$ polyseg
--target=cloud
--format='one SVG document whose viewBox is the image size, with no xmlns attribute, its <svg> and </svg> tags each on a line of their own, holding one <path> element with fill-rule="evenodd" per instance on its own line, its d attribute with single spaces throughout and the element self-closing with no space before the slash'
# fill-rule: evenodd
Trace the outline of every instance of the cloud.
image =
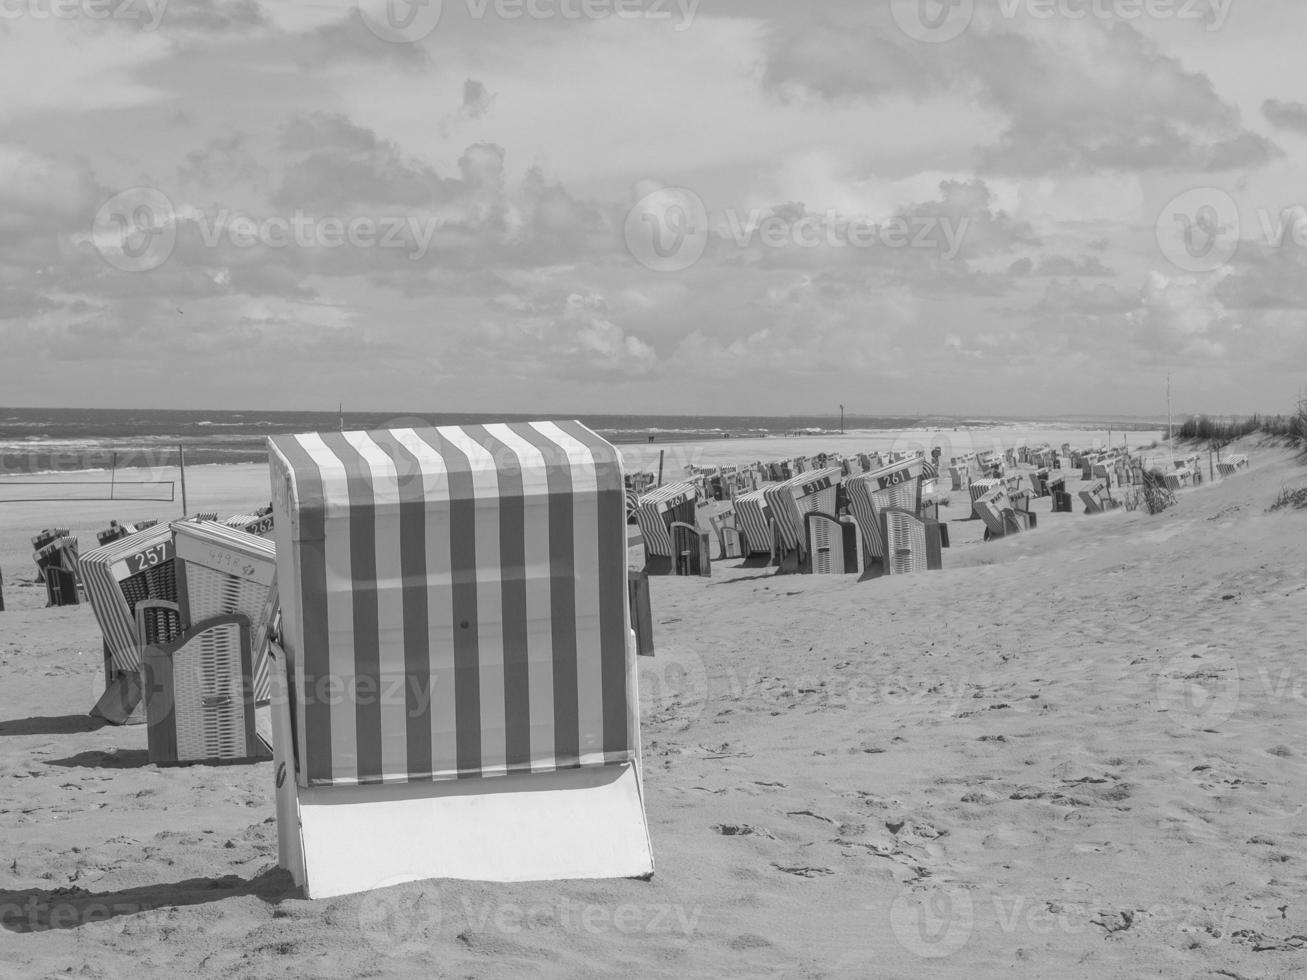
<svg viewBox="0 0 1307 980">
<path fill-rule="evenodd" d="M 380 139 L 370 130 L 355 124 L 340 114 L 315 113 L 296 116 L 284 128 L 280 145 L 288 151 L 308 151 L 306 155 L 286 166 L 281 183 L 270 199 L 275 206 L 288 209 L 303 208 L 321 212 L 346 211 L 358 206 L 429 206 L 449 197 L 448 185 L 427 163 L 403 153 L 396 144 Z"/>
<path fill-rule="evenodd" d="M 1267 99 L 1262 104 L 1262 113 L 1269 122 L 1277 128 L 1289 130 L 1300 133 L 1307 133 L 1307 104 L 1299 102 L 1290 102 L 1273 99 Z"/>
<path fill-rule="evenodd" d="M 1037 263 L 1027 256 L 1012 263 L 1008 270 L 1008 275 L 1015 277 L 1112 277 L 1116 275 L 1115 271 L 1103 264 L 1096 255 L 1083 255 L 1078 259 L 1060 255 L 1047 255 L 1040 258 Z"/>
<path fill-rule="evenodd" d="M 265 12 L 257 0 L 185 0 L 185 2 L 168 2 L 161 26 L 166 30 L 191 30 L 208 35 L 236 32 L 245 32 L 268 27 L 269 21 Z"/>
<path fill-rule="evenodd" d="M 440 129 L 443 136 L 448 137 L 457 127 L 470 121 L 483 119 L 493 106 L 496 96 L 488 91 L 482 82 L 469 78 L 464 81 L 462 103 L 456 111 L 441 121 Z"/>
<path fill-rule="evenodd" d="M 1218 96 L 1208 76 L 1190 71 L 1131 24 L 1060 20 L 1054 24 L 979 15 L 969 31 L 947 44 L 916 44 L 896 31 L 885 4 L 878 16 L 836 8 L 825 23 L 776 27 L 762 74 L 763 84 L 785 98 L 802 91 L 826 100 L 877 99 L 903 93 L 920 99 L 963 98 L 999 112 L 1009 122 L 994 143 L 978 148 L 982 170 L 1013 175 L 1175 169 L 1222 171 L 1262 166 L 1282 153 L 1269 140 L 1240 126 L 1238 111 Z"/>
<path fill-rule="evenodd" d="M 463 104 L 460 111 L 469 119 L 478 119 L 484 116 L 493 105 L 495 96 L 487 91 L 484 83 L 468 78 L 464 84 Z"/>
<path fill-rule="evenodd" d="M 49 232 L 88 228 L 101 198 L 110 196 L 98 185 L 88 164 L 81 160 L 55 157 L 12 143 L 0 143 L 0 233 L 0 247 L 17 244 L 31 236 L 46 236 Z"/>
<path fill-rule="evenodd" d="M 239 131 L 212 140 L 202 148 L 188 153 L 178 171 L 179 181 L 184 185 L 191 185 L 208 189 L 227 189 L 236 184 L 258 182 L 267 175 L 267 168 L 260 163 L 252 150 L 248 136 Z"/>
</svg>

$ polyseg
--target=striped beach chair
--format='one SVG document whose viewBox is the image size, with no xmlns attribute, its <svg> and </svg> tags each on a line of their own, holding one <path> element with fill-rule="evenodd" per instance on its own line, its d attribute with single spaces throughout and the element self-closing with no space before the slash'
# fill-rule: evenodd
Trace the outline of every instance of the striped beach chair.
<svg viewBox="0 0 1307 980">
<path fill-rule="evenodd" d="M 1005 487 L 1000 485 L 993 488 L 973 502 L 973 508 L 986 527 L 983 540 L 987 541 L 1034 528 L 1034 514 L 1014 508 Z"/>
<path fill-rule="evenodd" d="M 773 549 L 773 563 L 780 564 L 792 555 L 801 566 L 806 559 L 806 533 L 803 516 L 811 511 L 832 514 L 836 511 L 841 475 L 838 467 L 807 471 L 765 490 L 764 495 L 769 507 L 779 554 Z"/>
<path fill-rule="evenodd" d="M 771 518 L 770 507 L 767 502 L 766 492 L 771 485 L 765 484 L 757 490 L 738 496 L 735 502 L 737 524 L 743 535 L 742 547 L 745 559 L 762 554 L 770 555 L 773 533 L 771 527 Z"/>
<path fill-rule="evenodd" d="M 673 523 L 695 524 L 698 487 L 692 482 L 678 482 L 655 488 L 640 498 L 636 513 L 637 522 L 645 548 L 646 566 L 651 573 L 670 573 L 675 553 L 671 530 Z"/>
<path fill-rule="evenodd" d="M 1115 508 L 1118 504 L 1107 493 L 1108 487 L 1106 481 L 1098 480 L 1089 487 L 1080 491 L 1079 495 L 1085 506 L 1085 514 L 1091 514 L 1102 513 Z M 1173 474 L 1166 474 L 1168 488 Z"/>
<path fill-rule="evenodd" d="M 172 524 L 179 630 L 163 617 L 167 637 L 140 621 L 137 627 L 146 644 L 142 658 L 150 761 L 157 764 L 267 758 L 271 732 L 267 654 L 268 631 L 277 608 L 275 545 L 268 539 L 218 523 L 185 521 Z M 256 709 L 266 717 L 256 721 Z"/>
<path fill-rule="evenodd" d="M 895 463 L 851 479 L 845 484 L 850 510 L 862 532 L 868 557 L 881 560 L 886 554 L 881 513 L 884 509 L 892 507 L 918 514 L 921 506 L 922 473 L 924 461 L 919 457 L 903 463 Z"/>
<path fill-rule="evenodd" d="M 431 877 L 501 881 L 650 876 L 654 870 L 642 799 L 635 649 L 628 608 L 622 463 L 615 448 L 576 421 L 560 421 L 274 436 L 269 441 L 283 629 L 271 661 L 279 860 L 312 899 Z"/>
<path fill-rule="evenodd" d="M 972 518 L 979 518 L 980 514 L 975 505 L 976 501 L 990 493 L 995 489 L 1004 488 L 1003 482 L 998 479 L 990 478 L 972 481 L 969 488 L 972 504 Z"/>
<path fill-rule="evenodd" d="M 78 553 L 78 539 L 69 535 L 68 529 L 59 528 L 44 530 L 33 538 L 33 559 L 38 569 L 38 574 L 46 589 L 47 607 L 57 607 L 79 604 L 78 583 L 79 560 Z"/>
<path fill-rule="evenodd" d="M 91 712 L 116 723 L 145 723 L 145 715 L 140 702 L 140 681 L 142 637 L 138 631 L 136 609 L 139 603 L 148 600 L 176 603 L 177 593 L 174 566 L 175 552 L 170 525 L 162 524 L 138 531 L 88 552 L 80 556 L 79 567 L 87 596 L 103 635 L 106 658 L 106 694 Z"/>
</svg>

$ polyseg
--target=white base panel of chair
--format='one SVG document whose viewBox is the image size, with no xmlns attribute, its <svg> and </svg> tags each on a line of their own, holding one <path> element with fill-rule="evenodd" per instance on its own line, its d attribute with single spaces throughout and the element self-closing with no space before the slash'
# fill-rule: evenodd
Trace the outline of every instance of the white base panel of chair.
<svg viewBox="0 0 1307 980">
<path fill-rule="evenodd" d="M 287 850 L 300 852 L 302 864 L 288 869 L 308 898 L 317 899 L 371 890 L 413 880 L 445 878 L 500 882 L 636 877 L 652 875 L 653 865 L 637 767 L 632 763 L 557 772 L 421 784 L 398 784 L 360 787 L 298 788 L 296 805 L 300 834 Z"/>
<path fill-rule="evenodd" d="M 295 780 L 284 668 L 278 661 L 270 672 L 279 853 L 279 863 L 312 900 L 354 893 L 414 880 L 445 878 L 499 882 L 648 877 L 654 871 L 638 763 L 464 780 L 343 787 L 300 788 Z"/>
</svg>

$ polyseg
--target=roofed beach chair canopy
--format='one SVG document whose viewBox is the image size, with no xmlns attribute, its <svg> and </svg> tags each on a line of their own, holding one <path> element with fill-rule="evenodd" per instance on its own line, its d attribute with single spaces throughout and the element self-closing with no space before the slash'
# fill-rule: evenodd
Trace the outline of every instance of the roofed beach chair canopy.
<svg viewBox="0 0 1307 980">
<path fill-rule="evenodd" d="M 646 554 L 646 564 L 652 571 L 671 572 L 670 565 L 676 554 L 672 537 L 672 524 L 679 523 L 694 525 L 696 520 L 697 501 L 700 495 L 699 487 L 693 482 L 685 481 L 663 485 L 652 490 L 639 499 L 636 516 Z"/>
<path fill-rule="evenodd" d="M 735 500 L 736 523 L 743 535 L 742 547 L 745 559 L 756 554 L 766 554 L 770 556 L 772 543 L 772 521 L 770 507 L 765 496 L 769 485 L 765 485 L 756 490 L 739 496 Z"/>
<path fill-rule="evenodd" d="M 980 517 L 979 509 L 975 506 L 976 501 L 990 493 L 997 488 L 1005 488 L 1004 482 L 996 478 L 986 478 L 972 481 L 969 487 L 970 496 L 972 501 L 972 512 L 971 517 Z"/>
<path fill-rule="evenodd" d="M 1115 508 L 1118 504 L 1107 494 L 1107 481 L 1099 480 L 1087 488 L 1080 491 L 1079 495 L 1085 506 L 1085 514 L 1101 513 Z M 1167 474 L 1167 482 L 1169 486 L 1173 474 Z"/>
<path fill-rule="evenodd" d="M 849 509 L 856 519 L 864 539 L 867 554 L 872 558 L 882 558 L 885 554 L 881 511 L 889 506 L 915 514 L 920 512 L 923 460 L 919 457 L 898 463 L 891 463 L 877 470 L 851 478 L 845 485 L 849 501 Z"/>
<path fill-rule="evenodd" d="M 140 687 L 141 653 L 145 640 L 139 632 L 136 611 L 138 604 L 148 600 L 175 603 L 178 598 L 173 564 L 175 553 L 170 526 L 156 524 L 112 541 L 81 556 L 79 566 L 86 593 L 103 635 L 106 660 L 106 692 L 92 712 L 116 724 L 146 722 Z"/>
<path fill-rule="evenodd" d="M 280 860 L 312 898 L 363 890 L 382 884 L 437 876 L 505 881 L 650 875 L 652 860 L 642 802 L 634 643 L 629 623 L 622 464 L 615 448 L 576 421 L 560 421 L 280 436 L 269 439 L 283 630 L 271 667 Z"/>
<path fill-rule="evenodd" d="M 985 541 L 1034 528 L 1034 515 L 1014 508 L 1005 488 L 1000 484 L 973 501 L 973 508 L 985 525 Z"/>
<path fill-rule="evenodd" d="M 787 555 L 797 558 L 797 565 L 803 565 L 806 553 L 806 532 L 804 515 L 811 512 L 833 514 L 836 510 L 841 473 L 840 468 L 826 468 L 806 471 L 786 481 L 767 488 L 764 492 L 769 508 L 781 554 L 773 554 L 773 559 L 783 561 Z"/>
<path fill-rule="evenodd" d="M 155 764 L 268 757 L 272 725 L 265 706 L 269 699 L 267 649 L 270 628 L 279 603 L 276 582 L 276 550 L 271 540 L 215 522 L 179 521 L 170 526 L 173 537 L 179 635 L 169 622 L 167 635 L 154 635 L 145 621 L 137 625 L 145 647 L 143 656 L 150 757 Z M 256 725 L 256 711 L 264 715 Z"/>
</svg>

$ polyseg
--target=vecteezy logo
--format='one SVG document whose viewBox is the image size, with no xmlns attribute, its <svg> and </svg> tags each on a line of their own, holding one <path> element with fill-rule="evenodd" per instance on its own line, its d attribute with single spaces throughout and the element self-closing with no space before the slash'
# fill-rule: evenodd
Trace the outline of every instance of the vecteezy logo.
<svg viewBox="0 0 1307 980">
<path fill-rule="evenodd" d="M 968 28 L 974 15 L 975 0 L 891 0 L 891 13 L 900 30 L 909 37 L 920 42 L 941 43 L 955 39 Z"/>
<path fill-rule="evenodd" d="M 1233 657 L 1226 653 L 1196 658 L 1187 653 L 1175 656 L 1166 664 L 1157 679 L 1156 695 L 1159 708 L 1180 724 L 1196 729 L 1206 729 L 1228 720 L 1237 708 L 1240 689 L 1238 665 Z"/>
<path fill-rule="evenodd" d="M 910 953 L 923 958 L 943 958 L 958 952 L 970 938 L 974 924 L 974 911 L 970 895 L 961 889 L 949 888 L 938 888 L 919 892 L 902 892 L 892 902 L 890 908 L 890 926 L 899 944 Z"/>
<path fill-rule="evenodd" d="M 159 267 L 170 258 L 176 243 L 176 215 L 171 202 L 162 192 L 152 188 L 137 187 L 118 193 L 105 202 L 96 214 L 92 229 L 92 241 L 104 260 L 119 270 L 129 272 L 147 272 Z"/>
<path fill-rule="evenodd" d="M 705 661 L 695 649 L 681 644 L 659 642 L 655 636 L 655 656 L 638 658 L 638 681 L 642 710 L 654 716 L 661 716 L 683 728 L 689 727 L 701 717 L 708 702 L 708 679 Z"/>
<path fill-rule="evenodd" d="M 392 877 L 378 883 L 362 897 L 358 911 L 358 920 L 365 939 L 375 950 L 386 955 L 409 956 L 428 951 L 432 948 L 442 917 L 440 892 L 434 882 L 425 881 L 408 888 L 396 887 L 413 881 L 403 877 Z"/>
<path fill-rule="evenodd" d="M 1162 211 L 1156 224 L 1156 236 L 1161 251 L 1172 264 L 1185 272 L 1209 272 L 1221 268 L 1233 258 L 1239 246 L 1240 222 L 1238 207 L 1231 195 L 1217 188 L 1206 187 L 1191 189 L 1173 198 Z"/>
<path fill-rule="evenodd" d="M 393 43 L 414 43 L 430 35 L 438 26 L 443 9 L 442 0 L 356 0 L 360 15 L 366 27 L 381 40 Z"/>
<path fill-rule="evenodd" d="M 644 196 L 630 209 L 625 220 L 624 237 L 629 252 L 642 265 L 656 272 L 678 272 L 693 266 L 703 255 L 708 243 L 708 214 L 702 199 L 688 188 L 661 188 Z"/>
</svg>

